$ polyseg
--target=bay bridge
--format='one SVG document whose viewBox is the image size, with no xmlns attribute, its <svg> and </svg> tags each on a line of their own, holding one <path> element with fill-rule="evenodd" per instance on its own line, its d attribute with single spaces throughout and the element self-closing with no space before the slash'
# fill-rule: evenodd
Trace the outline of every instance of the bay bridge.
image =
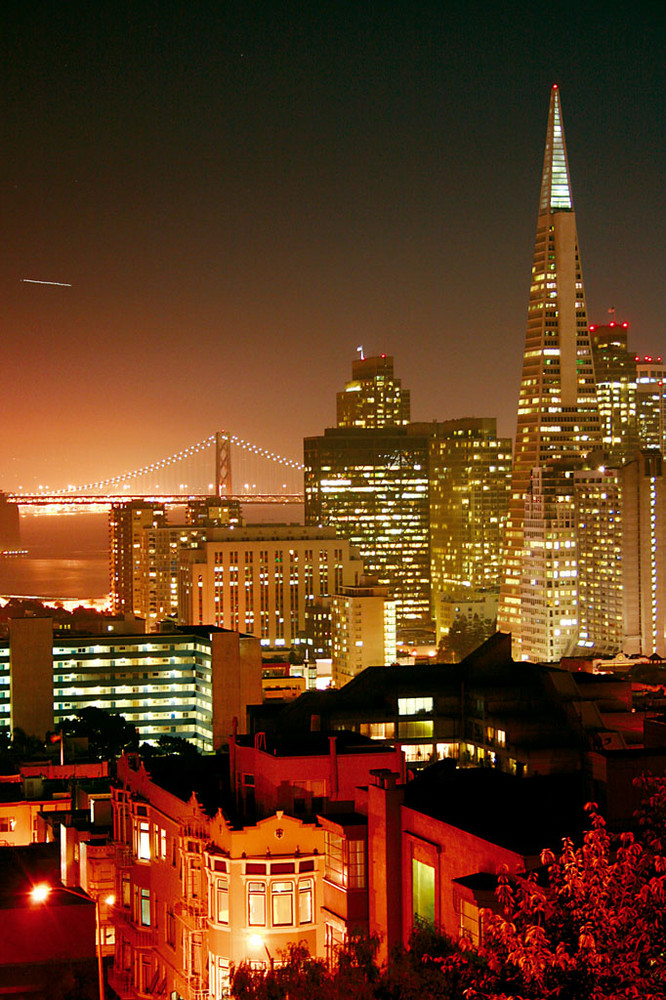
<svg viewBox="0 0 666 1000">
<path fill-rule="evenodd" d="M 225 431 L 218 432 L 163 458 L 139 468 L 97 481 L 55 489 L 45 487 L 33 492 L 8 492 L 3 495 L 4 501 L 21 506 L 111 504 L 143 499 L 171 504 L 176 504 L 213 495 L 239 501 L 245 504 L 297 504 L 303 502 L 303 467 L 299 462 L 279 455 Z"/>
</svg>

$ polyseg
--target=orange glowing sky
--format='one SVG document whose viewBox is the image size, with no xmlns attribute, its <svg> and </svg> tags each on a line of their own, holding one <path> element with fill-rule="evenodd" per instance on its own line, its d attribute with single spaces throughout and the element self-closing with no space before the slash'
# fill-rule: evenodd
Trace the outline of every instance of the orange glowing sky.
<svg viewBox="0 0 666 1000">
<path fill-rule="evenodd" d="M 632 348 L 665 355 L 663 316 L 664 202 L 664 74 L 658 13 L 632 21 L 624 6 L 561 3 L 555 6 L 446 3 L 344 4 L 245 3 L 8 3 L 0 34 L 2 110 L 2 417 L 0 490 L 88 482 L 143 465 L 223 428 L 295 459 L 301 456 L 302 438 L 335 423 L 335 393 L 348 380 L 357 345 L 395 355 L 396 373 L 411 390 L 414 419 L 497 415 L 501 433 L 513 434 L 550 85 L 560 83 L 590 322 L 602 322 L 610 305 L 630 323 Z M 25 278 L 71 283 L 71 287 L 27 284 Z"/>
</svg>

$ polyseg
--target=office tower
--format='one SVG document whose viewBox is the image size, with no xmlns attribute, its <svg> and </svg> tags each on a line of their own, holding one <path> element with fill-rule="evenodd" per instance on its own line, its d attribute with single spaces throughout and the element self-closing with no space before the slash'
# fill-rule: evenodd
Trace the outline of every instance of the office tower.
<svg viewBox="0 0 666 1000">
<path fill-rule="evenodd" d="M 622 469 L 623 534 L 622 543 L 624 650 L 628 655 L 640 653 L 651 655 L 655 653 L 662 657 L 666 654 L 666 486 L 661 451 L 644 450 Z"/>
<path fill-rule="evenodd" d="M 210 528 L 205 539 L 195 548 L 182 551 L 179 596 L 179 619 L 183 625 L 213 624 L 259 637 L 263 646 L 294 646 L 305 638 L 307 609 L 336 592 L 344 585 L 351 585 L 363 571 L 363 564 L 347 540 L 339 537 L 334 528 L 327 528 L 275 525 L 254 525 L 240 528 Z"/>
<path fill-rule="evenodd" d="M 637 357 L 635 358 L 637 374 L 637 409 L 638 433 L 642 448 L 655 448 L 666 453 L 666 389 L 664 388 L 666 380 L 666 366 L 660 357 Z"/>
<path fill-rule="evenodd" d="M 577 556 L 575 540 L 573 470 L 564 464 L 534 469 L 525 501 L 523 528 L 521 650 L 522 657 L 536 662 L 555 662 L 575 648 L 578 624 L 577 609 Z"/>
<path fill-rule="evenodd" d="M 578 647 L 594 655 L 614 655 L 623 649 L 623 609 L 622 524 L 620 496 L 620 475 L 617 469 L 598 469 L 574 472 L 574 493 L 577 558 L 578 616 Z"/>
<path fill-rule="evenodd" d="M 638 447 L 637 412 L 637 387 L 636 358 L 627 348 L 628 323 L 611 322 L 605 325 L 591 325 L 590 329 L 603 448 L 607 462 L 611 464 L 620 463 L 633 455 Z"/>
<path fill-rule="evenodd" d="M 156 615 L 157 603 L 155 588 L 155 529 L 166 524 L 165 508 L 163 504 L 136 500 L 112 506 L 109 517 L 110 546 L 111 588 L 112 607 L 116 614 L 134 614 L 147 618 Z"/>
<path fill-rule="evenodd" d="M 522 620 L 522 595 L 525 505 L 533 469 L 566 460 L 579 459 L 602 446 L 590 338 L 587 323 L 584 291 L 558 87 L 552 87 L 529 301 L 526 340 L 518 408 L 509 515 L 505 535 L 502 591 L 500 599 L 499 629 L 513 634 L 514 656 L 521 658 Z M 553 617 L 552 628 L 568 628 Z"/>
<path fill-rule="evenodd" d="M 352 363 L 352 380 L 346 384 L 344 391 L 337 394 L 337 427 L 352 427 L 375 428 L 390 426 L 406 425 L 410 418 L 410 395 L 409 390 L 402 389 L 400 380 L 394 377 L 393 368 L 393 360 L 391 356 L 382 355 L 377 357 L 362 358 Z"/>
<path fill-rule="evenodd" d="M 466 418 L 428 425 L 431 430 L 429 462 L 430 494 L 431 584 L 438 638 L 447 631 L 452 619 L 449 611 L 463 602 L 478 601 L 487 614 L 490 594 L 494 592 L 494 608 L 489 609 L 491 620 L 496 618 L 501 569 L 501 545 L 509 501 L 511 477 L 511 439 L 497 437 L 495 418 Z"/>
<path fill-rule="evenodd" d="M 335 687 L 341 687 L 367 667 L 394 663 L 396 659 L 396 627 L 395 602 L 389 597 L 389 588 L 380 586 L 375 578 L 363 575 L 355 586 L 342 586 L 332 600 L 332 682 Z"/>
<path fill-rule="evenodd" d="M 366 572 L 377 577 L 381 585 L 389 586 L 395 599 L 398 626 L 418 625 L 430 620 L 430 591 L 428 437 L 407 427 L 347 428 L 327 428 L 323 436 L 304 439 L 305 520 L 308 525 L 331 525 L 358 549 Z"/>
</svg>

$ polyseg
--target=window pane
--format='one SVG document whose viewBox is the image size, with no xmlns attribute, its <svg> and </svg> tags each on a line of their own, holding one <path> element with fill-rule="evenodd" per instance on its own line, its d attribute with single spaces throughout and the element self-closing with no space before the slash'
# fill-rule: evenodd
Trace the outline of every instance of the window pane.
<svg viewBox="0 0 666 1000">
<path fill-rule="evenodd" d="M 313 919 L 313 884 L 311 879 L 299 882 L 299 924 L 305 924 L 312 923 Z"/>
<path fill-rule="evenodd" d="M 142 860 L 150 860 L 151 855 L 150 846 L 150 832 L 149 823 L 146 821 L 141 821 L 138 825 L 137 850 L 137 857 Z"/>
<path fill-rule="evenodd" d="M 266 900 L 265 895 L 266 891 L 264 883 L 250 882 L 248 885 L 248 921 L 250 926 L 264 926 L 266 922 Z"/>
<path fill-rule="evenodd" d="M 223 880 L 217 879 L 217 919 L 219 923 L 228 924 L 229 920 L 228 886 Z"/>
<path fill-rule="evenodd" d="M 150 926 L 151 922 L 150 905 L 150 890 L 142 888 L 140 891 L 140 923 L 145 926 Z"/>
<path fill-rule="evenodd" d="M 350 889 L 356 889 L 365 888 L 366 882 L 365 845 L 364 840 L 350 840 L 348 844 L 349 856 L 349 874 L 348 885 Z"/>
<path fill-rule="evenodd" d="M 414 917 L 428 923 L 434 924 L 435 918 L 435 868 L 418 860 L 412 859 L 412 892 Z"/>
<path fill-rule="evenodd" d="M 274 926 L 285 926 L 293 924 L 293 883 L 289 882 L 276 882 L 271 886 L 272 906 L 272 921 Z"/>
</svg>

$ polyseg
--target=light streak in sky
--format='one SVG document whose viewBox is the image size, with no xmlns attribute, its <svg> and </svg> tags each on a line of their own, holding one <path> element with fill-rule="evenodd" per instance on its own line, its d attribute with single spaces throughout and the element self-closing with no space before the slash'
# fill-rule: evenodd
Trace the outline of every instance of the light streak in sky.
<svg viewBox="0 0 666 1000">
<path fill-rule="evenodd" d="M 72 287 L 71 283 L 60 282 L 25 278 L 27 279 L 22 279 L 23 282 L 28 283 L 33 283 L 43 285 L 48 285 L 62 287 Z"/>
</svg>

